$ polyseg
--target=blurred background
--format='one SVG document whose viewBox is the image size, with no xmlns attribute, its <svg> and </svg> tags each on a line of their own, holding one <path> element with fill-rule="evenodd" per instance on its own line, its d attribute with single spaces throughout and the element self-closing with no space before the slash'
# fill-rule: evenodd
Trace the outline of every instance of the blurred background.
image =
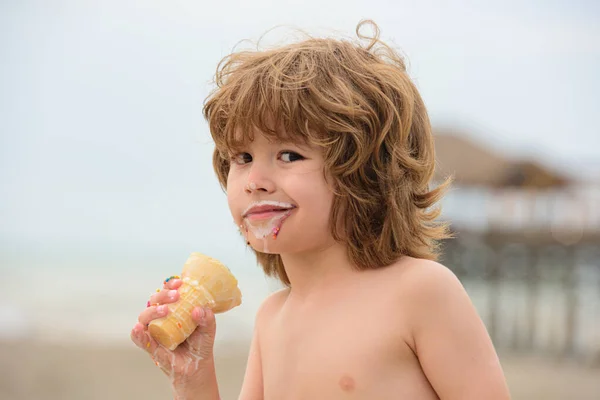
<svg viewBox="0 0 600 400">
<path fill-rule="evenodd" d="M 593 1 L 383 1 L 276 1 L 108 0 L 0 1 L 0 273 L 0 399 L 168 399 L 170 382 L 129 340 L 129 333 L 148 298 L 167 276 L 178 273 L 190 252 L 199 250 L 223 261 L 238 277 L 244 297 L 243 305 L 218 317 L 217 365 L 223 399 L 238 398 L 255 311 L 263 298 L 279 286 L 265 277 L 238 235 L 211 166 L 212 143 L 200 110 L 218 62 L 245 39 L 256 41 L 270 28 L 283 25 L 266 35 L 265 44 L 291 39 L 297 27 L 315 35 L 354 37 L 355 26 L 363 18 L 373 18 L 381 27 L 381 38 L 397 47 L 408 59 L 409 71 L 427 104 L 435 131 L 439 165 L 436 180 L 455 173 L 456 183 L 441 205 L 458 238 L 444 244 L 443 262 L 458 274 L 482 316 L 498 350 L 514 399 L 600 399 L 600 133 L 597 121 L 600 98 L 600 3 Z"/>
</svg>

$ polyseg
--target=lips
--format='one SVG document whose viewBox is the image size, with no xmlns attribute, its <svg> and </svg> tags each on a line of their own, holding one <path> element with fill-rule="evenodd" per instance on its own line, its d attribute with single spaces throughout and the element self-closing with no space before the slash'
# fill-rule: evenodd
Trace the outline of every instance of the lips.
<svg viewBox="0 0 600 400">
<path fill-rule="evenodd" d="M 247 208 L 242 215 L 242 217 L 252 220 L 272 218 L 273 217 L 282 215 L 290 212 L 290 211 L 296 207 L 292 204 L 279 202 L 269 201 L 261 201 L 263 202 L 253 203 Z"/>
<path fill-rule="evenodd" d="M 253 213 L 248 214 L 245 218 L 252 221 L 270 219 L 274 217 L 278 217 L 283 216 L 287 214 L 292 210 L 290 209 L 286 209 L 282 210 L 276 210 L 268 211 Z"/>
</svg>

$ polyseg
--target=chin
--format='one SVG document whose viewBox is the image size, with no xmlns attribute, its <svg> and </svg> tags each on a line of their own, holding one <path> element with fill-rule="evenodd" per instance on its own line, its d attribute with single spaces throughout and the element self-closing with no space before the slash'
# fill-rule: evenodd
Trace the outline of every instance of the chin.
<svg viewBox="0 0 600 400">
<path fill-rule="evenodd" d="M 271 239 L 258 239 L 254 238 L 249 240 L 250 244 L 249 246 L 256 251 L 261 253 L 270 254 L 281 254 L 281 246 L 275 241 Z"/>
<path fill-rule="evenodd" d="M 249 246 L 256 251 L 267 254 L 275 254 L 295 253 L 303 251 L 298 247 L 298 243 L 294 243 L 295 239 L 291 237 L 286 237 L 285 235 L 281 235 L 274 239 L 271 237 L 263 238 L 249 237 L 248 239 L 250 243 Z"/>
</svg>

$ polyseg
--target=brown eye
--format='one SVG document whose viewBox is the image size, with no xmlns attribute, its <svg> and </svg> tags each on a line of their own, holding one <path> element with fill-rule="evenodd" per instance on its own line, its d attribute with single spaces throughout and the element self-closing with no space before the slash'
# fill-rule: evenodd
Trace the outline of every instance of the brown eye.
<svg viewBox="0 0 600 400">
<path fill-rule="evenodd" d="M 303 156 L 295 152 L 291 151 L 284 151 L 280 153 L 280 158 L 283 162 L 288 163 L 290 163 L 296 161 L 303 160 L 304 158 Z"/>
<path fill-rule="evenodd" d="M 238 165 L 242 165 L 248 163 L 252 161 L 252 156 L 248 153 L 238 153 L 232 157 L 232 161 Z"/>
</svg>

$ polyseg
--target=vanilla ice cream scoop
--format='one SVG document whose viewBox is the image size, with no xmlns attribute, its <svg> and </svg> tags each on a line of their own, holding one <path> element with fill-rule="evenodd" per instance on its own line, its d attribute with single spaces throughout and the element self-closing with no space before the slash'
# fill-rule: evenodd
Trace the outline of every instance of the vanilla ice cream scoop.
<svg viewBox="0 0 600 400">
<path fill-rule="evenodd" d="M 241 293 L 238 287 L 238 282 L 229 269 L 217 260 L 200 253 L 192 253 L 184 265 L 182 273 L 182 284 L 178 290 L 180 297 L 178 301 L 168 305 L 169 311 L 167 316 L 152 321 L 148 328 L 150 334 L 158 343 L 172 351 L 190 336 L 197 326 L 190 315 L 195 307 L 208 307 L 215 313 L 225 312 L 241 304 Z"/>
</svg>

